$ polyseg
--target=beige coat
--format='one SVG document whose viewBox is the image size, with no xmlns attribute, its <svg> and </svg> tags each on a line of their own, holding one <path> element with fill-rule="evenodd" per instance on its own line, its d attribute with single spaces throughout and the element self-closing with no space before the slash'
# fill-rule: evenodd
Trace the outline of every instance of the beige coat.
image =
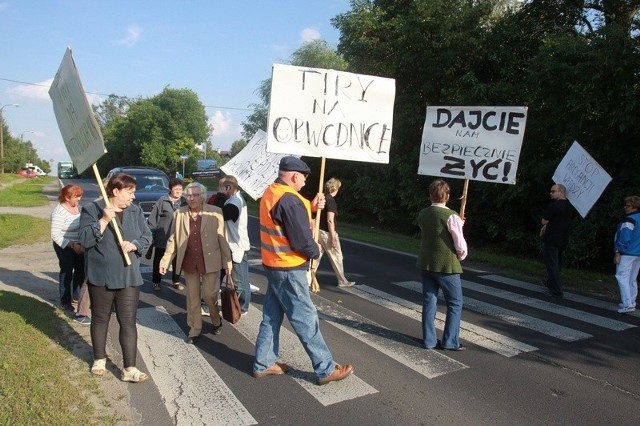
<svg viewBox="0 0 640 426">
<path fill-rule="evenodd" d="M 226 239 L 223 215 L 220 208 L 206 204 L 204 204 L 202 214 L 201 229 L 202 251 L 204 255 L 205 268 L 207 272 L 216 272 L 222 269 L 232 269 L 232 262 L 230 249 Z M 167 244 L 165 253 L 160 262 L 160 267 L 168 268 L 174 257 L 177 256 L 176 268 L 178 275 L 181 271 L 186 251 L 189 234 L 189 225 L 190 215 L 188 206 L 183 206 L 175 212 L 172 226 Z"/>
</svg>

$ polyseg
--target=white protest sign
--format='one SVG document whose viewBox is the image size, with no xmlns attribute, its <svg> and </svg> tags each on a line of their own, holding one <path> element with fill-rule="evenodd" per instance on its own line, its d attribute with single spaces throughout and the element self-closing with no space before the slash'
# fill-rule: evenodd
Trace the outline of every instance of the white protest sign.
<svg viewBox="0 0 640 426">
<path fill-rule="evenodd" d="M 515 184 L 515 180 L 526 123 L 527 107 L 466 107 L 434 106 L 427 109 L 420 152 L 418 174 L 500 183 Z"/>
<path fill-rule="evenodd" d="M 80 173 L 93 165 L 106 151 L 100 129 L 84 91 L 79 74 L 72 57 L 71 49 L 67 48 L 66 52 L 49 90 L 49 94 L 52 100 L 56 119 L 64 142 L 68 152 L 75 166 Z"/>
<path fill-rule="evenodd" d="M 564 185 L 566 188 L 566 194 L 567 198 L 580 214 L 584 218 L 612 179 L 611 177 L 589 154 L 578 142 L 574 142 L 556 169 L 552 178 L 555 183 Z"/>
<path fill-rule="evenodd" d="M 220 167 L 223 172 L 228 175 L 232 175 L 237 178 L 239 186 L 253 199 L 256 200 L 262 196 L 266 187 L 272 183 L 277 178 L 280 159 L 289 154 L 279 154 L 266 152 L 266 135 L 263 130 L 259 130 L 245 147 L 229 161 L 224 165 Z"/>
<path fill-rule="evenodd" d="M 388 163 L 392 132 L 395 83 L 393 79 L 323 69 L 274 64 L 273 69 L 267 136 L 267 151 L 270 152 L 378 163 Z"/>
</svg>

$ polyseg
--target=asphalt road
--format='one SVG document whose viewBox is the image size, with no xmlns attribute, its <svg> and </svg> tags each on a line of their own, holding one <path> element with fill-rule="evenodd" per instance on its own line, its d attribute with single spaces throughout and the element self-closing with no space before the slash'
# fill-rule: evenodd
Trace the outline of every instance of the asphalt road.
<svg viewBox="0 0 640 426">
<path fill-rule="evenodd" d="M 294 368 L 285 376 L 255 379 L 250 376 L 256 332 L 261 318 L 261 304 L 266 284 L 259 258 L 256 218 L 249 220 L 252 245 L 250 256 L 250 281 L 262 289 L 253 298 L 250 313 L 234 326 L 226 322 L 221 335 L 215 337 L 207 318 L 198 346 L 184 344 L 186 333 L 185 294 L 170 287 L 168 279 L 160 292 L 151 291 L 150 268 L 143 270 L 145 281 L 139 311 L 139 367 L 151 374 L 149 382 L 128 386 L 135 423 L 161 425 L 184 424 L 347 425 L 398 424 L 405 425 L 443 423 L 459 425 L 608 424 L 635 424 L 640 417 L 640 386 L 638 360 L 640 349 L 640 314 L 618 314 L 616 303 L 569 294 L 563 299 L 544 297 L 542 287 L 467 268 L 463 276 L 465 303 L 461 337 L 468 350 L 463 352 L 424 350 L 419 345 L 421 301 L 419 278 L 413 255 L 394 252 L 343 240 L 347 277 L 359 284 L 349 289 L 340 289 L 326 259 L 320 264 L 321 293 L 311 296 L 320 314 L 322 332 L 337 362 L 355 364 L 355 374 L 344 381 L 321 387 L 314 385 L 310 361 L 287 323 L 281 334 L 281 360 Z M 438 328 L 442 329 L 444 307 L 439 305 Z M 117 327 L 112 327 L 112 340 L 117 343 Z"/>
</svg>

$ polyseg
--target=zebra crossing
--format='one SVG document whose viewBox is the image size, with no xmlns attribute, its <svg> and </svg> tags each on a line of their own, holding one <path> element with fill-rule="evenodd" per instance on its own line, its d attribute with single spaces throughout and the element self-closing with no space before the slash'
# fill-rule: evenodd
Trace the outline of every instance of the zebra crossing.
<svg viewBox="0 0 640 426">
<path fill-rule="evenodd" d="M 166 407 L 176 424 L 223 424 L 251 425 L 257 422 L 202 355 L 197 347 L 184 344 L 185 334 L 163 307 L 139 309 L 139 349 L 150 373 L 159 389 Z M 439 377 L 472 367 L 444 352 L 424 349 L 411 339 L 325 298 L 311 294 L 324 328 L 332 327 L 408 368 L 427 379 Z M 294 333 L 283 326 L 280 337 L 280 357 L 292 368 L 287 375 L 307 394 L 325 407 L 381 392 L 358 376 L 358 370 L 345 380 L 325 386 L 317 386 L 307 355 Z M 463 287 L 479 294 L 489 294 L 494 298 L 540 311 L 541 316 L 548 313 L 612 331 L 623 331 L 637 326 L 619 319 L 613 319 L 526 295 L 488 286 L 474 281 L 464 280 Z M 472 298 L 465 294 L 463 308 L 567 342 L 589 339 L 592 335 L 583 331 Z M 539 350 L 538 347 L 481 326 L 462 321 L 460 335 L 462 340 L 507 358 Z M 362 284 L 344 290 L 352 295 L 414 321 L 421 321 L 421 305 L 367 285 Z M 258 305 L 254 305 L 236 325 L 227 325 L 249 342 L 255 343 L 262 315 Z M 539 293 L 539 286 L 494 275 L 485 275 L 480 278 Z M 612 304 L 576 295 L 566 294 L 565 299 L 610 310 Z M 422 284 L 414 280 L 391 283 L 395 286 L 420 293 Z M 436 328 L 443 329 L 445 314 L 438 311 L 436 319 Z M 178 359 L 189 359 L 190 363 L 174 362 Z M 219 410 L 205 410 L 214 405 Z"/>
</svg>

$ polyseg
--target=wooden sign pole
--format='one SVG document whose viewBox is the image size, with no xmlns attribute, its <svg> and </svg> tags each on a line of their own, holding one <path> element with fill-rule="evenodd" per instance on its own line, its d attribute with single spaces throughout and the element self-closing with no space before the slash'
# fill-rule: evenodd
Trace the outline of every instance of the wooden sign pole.
<svg viewBox="0 0 640 426">
<path fill-rule="evenodd" d="M 315 242 L 318 243 L 319 239 L 320 218 L 322 209 L 317 209 L 315 222 L 314 223 L 314 227 L 313 234 Z M 324 178 L 326 160 L 325 157 L 321 157 L 321 167 L 319 181 L 319 185 L 318 194 L 323 194 Z M 319 286 L 316 279 L 315 282 L 310 276 L 311 290 L 312 292 L 317 293 L 320 291 Z M 311 259 L 310 266 L 311 274 L 316 265 L 317 260 Z"/>
<path fill-rule="evenodd" d="M 105 202 L 106 207 L 111 207 L 110 202 L 108 197 L 98 169 L 96 164 L 94 163 L 92 167 L 102 196 Z M 116 219 L 115 217 L 111 220 L 111 224 L 116 234 L 120 248 L 122 251 L 123 238 Z M 131 266 L 131 261 L 128 253 L 123 251 L 123 255 L 127 266 Z"/>
</svg>

